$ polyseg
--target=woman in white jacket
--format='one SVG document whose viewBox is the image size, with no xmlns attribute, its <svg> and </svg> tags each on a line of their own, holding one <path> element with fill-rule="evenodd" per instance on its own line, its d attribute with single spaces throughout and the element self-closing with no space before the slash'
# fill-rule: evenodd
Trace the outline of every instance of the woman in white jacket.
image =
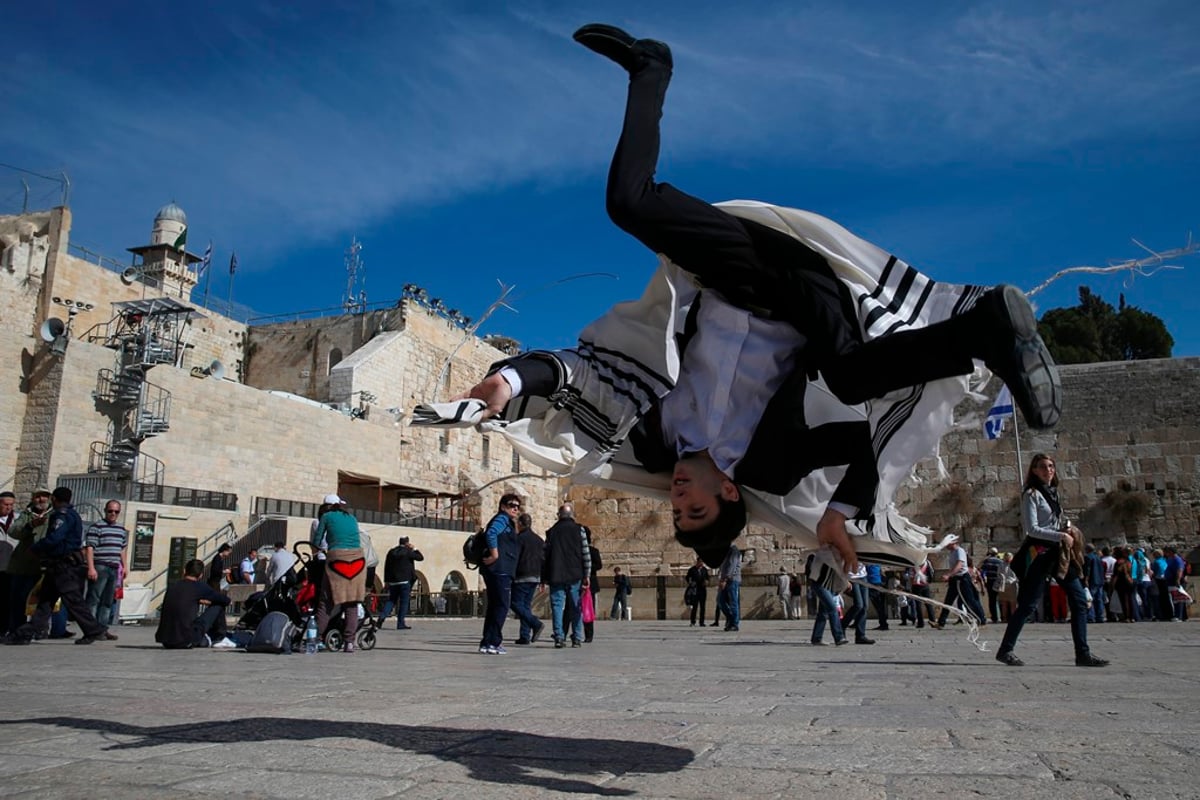
<svg viewBox="0 0 1200 800">
<path fill-rule="evenodd" d="M 1011 565 L 1020 580 L 1016 612 L 1010 618 L 996 659 L 1005 665 L 1017 667 L 1025 665 L 1013 652 L 1020 633 L 1031 612 L 1041 600 L 1049 577 L 1054 576 L 1066 593 L 1071 610 L 1071 628 L 1077 666 L 1104 667 L 1110 662 L 1092 655 L 1087 642 L 1087 591 L 1081 582 L 1081 569 L 1075 558 L 1062 558 L 1064 547 L 1069 552 L 1083 534 L 1064 517 L 1057 493 L 1058 481 L 1054 459 L 1045 454 L 1037 454 L 1032 458 L 1021 500 L 1021 519 L 1026 538 Z"/>
</svg>

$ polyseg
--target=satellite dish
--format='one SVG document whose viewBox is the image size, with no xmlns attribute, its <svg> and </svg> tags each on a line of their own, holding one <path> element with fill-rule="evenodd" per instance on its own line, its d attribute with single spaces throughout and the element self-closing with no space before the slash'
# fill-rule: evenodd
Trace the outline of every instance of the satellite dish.
<svg viewBox="0 0 1200 800">
<path fill-rule="evenodd" d="M 62 320 L 55 318 L 47 318 L 40 327 L 39 332 L 42 339 L 48 343 L 53 343 L 66 332 L 66 325 Z"/>
<path fill-rule="evenodd" d="M 122 272 L 120 276 L 122 282 L 128 285 L 132 284 L 139 276 L 141 271 L 135 267 L 129 267 Z"/>
<path fill-rule="evenodd" d="M 208 376 L 220 381 L 225 377 L 226 369 L 222 362 L 214 359 L 205 371 Z"/>
</svg>

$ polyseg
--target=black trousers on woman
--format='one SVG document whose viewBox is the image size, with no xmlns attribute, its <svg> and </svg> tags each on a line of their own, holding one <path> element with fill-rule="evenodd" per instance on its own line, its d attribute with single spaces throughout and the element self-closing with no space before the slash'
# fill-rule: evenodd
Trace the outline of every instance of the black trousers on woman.
<svg viewBox="0 0 1200 800">
<path fill-rule="evenodd" d="M 1025 575 L 1020 581 L 1016 609 L 1009 621 L 997 655 L 1002 656 L 1013 651 L 1022 629 L 1045 592 L 1048 579 L 1058 564 L 1058 548 L 1050 547 L 1032 561 Z M 1087 639 L 1087 592 L 1082 583 L 1077 567 L 1072 563 L 1065 578 L 1058 581 L 1066 594 L 1071 614 L 1071 631 L 1077 660 L 1086 658 L 1091 654 Z"/>
</svg>

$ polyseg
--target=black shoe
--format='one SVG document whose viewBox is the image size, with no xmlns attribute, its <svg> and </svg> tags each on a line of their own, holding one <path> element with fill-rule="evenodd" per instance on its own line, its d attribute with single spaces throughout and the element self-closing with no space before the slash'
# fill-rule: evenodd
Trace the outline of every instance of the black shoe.
<svg viewBox="0 0 1200 800">
<path fill-rule="evenodd" d="M 593 642 L 593 638 L 589 637 L 588 637 L 583 640 L 585 644 Z"/>
<path fill-rule="evenodd" d="M 995 659 L 1006 666 L 1019 667 L 1024 666 L 1024 662 L 1012 652 L 1005 652 L 997 653 Z"/>
<path fill-rule="evenodd" d="M 1086 656 L 1076 658 L 1076 666 L 1087 667 L 1103 667 L 1108 666 L 1110 662 L 1105 659 L 1099 658 L 1090 654 Z"/>
<path fill-rule="evenodd" d="M 3 644 L 10 645 L 14 645 L 18 646 L 25 645 L 29 645 L 33 642 L 33 637 L 15 635 L 8 637 Z"/>
<path fill-rule="evenodd" d="M 723 630 L 727 632 L 732 631 L 738 631 L 739 627 L 735 625 L 727 625 Z"/>
<path fill-rule="evenodd" d="M 811 644 L 813 646 L 826 646 L 824 642 L 822 641 L 812 641 Z"/>
<path fill-rule="evenodd" d="M 707 623 L 701 622 L 699 624 L 700 627 L 705 627 Z"/>
<path fill-rule="evenodd" d="M 835 641 L 835 645 L 840 647 L 849 643 L 849 639 L 843 638 Z"/>
<path fill-rule="evenodd" d="M 983 336 L 1001 337 L 998 344 L 986 350 L 985 363 L 1009 388 L 1028 425 L 1040 429 L 1051 428 L 1060 420 L 1062 405 L 1062 387 L 1056 364 L 1038 333 L 1037 324 L 1032 307 L 1021 290 L 1012 285 L 1001 285 L 991 290 L 980 299 L 983 313 L 989 314 L 999 327 Z"/>
<path fill-rule="evenodd" d="M 534 629 L 532 631 L 530 639 L 530 643 L 536 643 L 538 640 L 545 626 L 545 623 L 540 624 Z"/>
<path fill-rule="evenodd" d="M 554 646 L 557 650 L 565 647 L 564 640 L 556 637 L 554 640 Z"/>
<path fill-rule="evenodd" d="M 571 644 L 571 648 L 578 648 L 582 647 L 582 642 L 578 639 L 572 639 Z"/>
<path fill-rule="evenodd" d="M 875 628 L 876 629 L 874 630 L 885 631 L 889 630 L 889 626 L 885 625 L 880 625 Z"/>
<path fill-rule="evenodd" d="M 54 639 L 69 639 L 73 638 L 77 635 L 76 632 L 68 631 L 61 634 L 50 634 L 45 638 Z"/>
<path fill-rule="evenodd" d="M 875 640 L 865 637 L 860 637 L 855 639 L 855 644 L 862 645 L 872 645 L 876 643 Z"/>
<path fill-rule="evenodd" d="M 531 644 L 531 640 L 527 639 L 518 639 L 513 642 L 514 645 L 527 645 Z"/>
<path fill-rule="evenodd" d="M 404 625 L 399 625 L 397 626 L 397 630 L 406 630 L 411 629 L 411 626 L 410 626 L 406 624 Z"/>
<path fill-rule="evenodd" d="M 100 641 L 104 639 L 104 634 L 93 636 L 83 636 L 75 641 L 75 645 L 89 645 L 97 641 Z"/>
<path fill-rule="evenodd" d="M 915 625 L 915 627 L 921 629 L 919 628 L 923 628 L 926 626 L 923 624 L 919 624 Z"/>
<path fill-rule="evenodd" d="M 649 60 L 659 61 L 670 68 L 674 65 L 669 47 L 664 43 L 648 39 L 639 40 L 617 27 L 604 24 L 588 24 L 578 29 L 573 35 L 574 40 L 591 50 L 615 62 L 631 73 L 635 72 Z"/>
</svg>

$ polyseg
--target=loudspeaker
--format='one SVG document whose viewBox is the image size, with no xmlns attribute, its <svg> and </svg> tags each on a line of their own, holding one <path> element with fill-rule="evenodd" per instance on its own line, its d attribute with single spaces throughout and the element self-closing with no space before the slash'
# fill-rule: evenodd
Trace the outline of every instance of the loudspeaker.
<svg viewBox="0 0 1200 800">
<path fill-rule="evenodd" d="M 132 284 L 141 274 L 141 270 L 135 267 L 129 267 L 122 272 L 120 276 L 122 282 L 128 285 Z"/>
<path fill-rule="evenodd" d="M 227 370 L 221 361 L 214 359 L 207 368 L 198 367 L 193 367 L 190 371 L 191 376 L 199 378 L 211 377 L 217 380 L 223 379 Z"/>
<path fill-rule="evenodd" d="M 42 339 L 48 343 L 53 343 L 66 332 L 66 325 L 62 320 L 55 318 L 47 318 L 40 327 L 39 333 Z"/>
</svg>

